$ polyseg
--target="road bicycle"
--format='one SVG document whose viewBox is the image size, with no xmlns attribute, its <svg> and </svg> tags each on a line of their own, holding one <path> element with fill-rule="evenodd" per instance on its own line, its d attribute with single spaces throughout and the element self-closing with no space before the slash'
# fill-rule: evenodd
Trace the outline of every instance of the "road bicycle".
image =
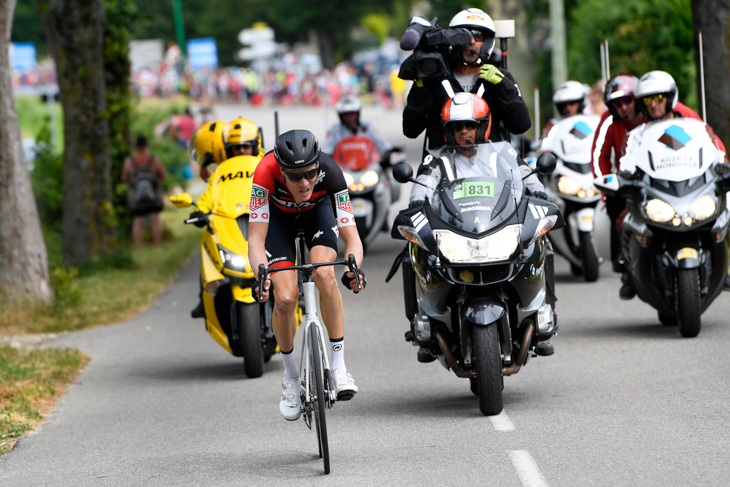
<svg viewBox="0 0 730 487">
<path fill-rule="evenodd" d="M 308 428 L 312 430 L 312 417 L 316 426 L 319 448 L 319 457 L 323 458 L 325 475 L 330 473 L 330 462 L 325 410 L 330 409 L 336 400 L 336 393 L 321 322 L 317 314 L 315 286 L 312 274 L 315 269 L 327 266 L 346 265 L 355 277 L 359 289 L 361 283 L 354 254 L 349 254 L 347 260 L 313 264 L 307 264 L 305 259 L 303 231 L 297 237 L 297 252 L 299 265 L 267 269 L 263 264 L 259 265 L 258 276 L 259 282 L 263 284 L 269 273 L 287 270 L 294 270 L 300 273 L 304 303 L 304 332 L 300 368 L 302 376 L 301 389 L 304 422 Z"/>
</svg>

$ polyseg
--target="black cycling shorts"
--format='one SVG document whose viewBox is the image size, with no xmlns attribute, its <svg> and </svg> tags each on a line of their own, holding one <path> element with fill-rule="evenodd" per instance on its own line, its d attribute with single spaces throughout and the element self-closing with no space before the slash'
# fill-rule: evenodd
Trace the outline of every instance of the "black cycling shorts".
<svg viewBox="0 0 730 487">
<path fill-rule="evenodd" d="M 335 218 L 331 200 L 327 198 L 317 203 L 314 207 L 298 215 L 281 212 L 277 212 L 271 216 L 265 243 L 268 264 L 270 268 L 293 266 L 296 259 L 296 246 L 295 241 L 300 229 L 304 229 L 305 243 L 308 249 L 320 245 L 327 246 L 337 252 L 339 232 Z"/>
</svg>

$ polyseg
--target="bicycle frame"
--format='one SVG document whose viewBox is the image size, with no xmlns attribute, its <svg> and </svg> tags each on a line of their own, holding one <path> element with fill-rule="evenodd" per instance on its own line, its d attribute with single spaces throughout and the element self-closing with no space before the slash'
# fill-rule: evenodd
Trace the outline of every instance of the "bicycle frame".
<svg viewBox="0 0 730 487">
<path fill-rule="evenodd" d="M 303 281 L 306 314 L 304 318 L 305 322 L 303 333 L 302 353 L 300 359 L 300 372 L 305 379 L 302 388 L 306 404 L 311 403 L 311 392 L 313 387 L 310 381 L 311 376 L 310 371 L 310 362 L 309 358 L 314 345 L 310 343 L 309 330 L 311 326 L 317 327 L 322 352 L 322 358 L 325 371 L 325 378 L 326 388 L 328 396 L 325 400 L 326 408 L 331 408 L 332 403 L 336 401 L 335 392 L 331 379 L 330 368 L 330 364 L 322 325 L 316 312 L 315 291 L 315 283 L 311 279 Z"/>
</svg>

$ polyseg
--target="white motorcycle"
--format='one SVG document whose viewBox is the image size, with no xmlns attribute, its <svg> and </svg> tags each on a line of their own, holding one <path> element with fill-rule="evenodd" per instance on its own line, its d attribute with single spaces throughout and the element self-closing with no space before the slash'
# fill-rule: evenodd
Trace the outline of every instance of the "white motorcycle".
<svg viewBox="0 0 730 487">
<path fill-rule="evenodd" d="M 350 195 L 353 213 L 364 250 L 372 243 L 381 231 L 390 231 L 387 218 L 390 205 L 400 197 L 400 187 L 393 180 L 390 158 L 387 162 L 381 162 L 381 158 L 373 142 L 369 138 L 353 136 L 344 139 L 338 143 L 333 154 L 333 158 L 342 169 Z"/>
<path fill-rule="evenodd" d="M 594 186 L 591 165 L 591 146 L 600 117 L 593 115 L 576 115 L 561 120 L 553 127 L 541 145 L 540 152 L 549 152 L 555 155 L 558 160 L 555 172 L 543 178 L 547 193 L 560 209 L 566 223 L 561 231 L 550 232 L 549 237 L 555 251 L 570 262 L 573 274 L 582 275 L 587 282 L 597 281 L 599 274 L 599 265 L 604 261 L 603 254 L 600 258 L 593 243 L 594 218 L 597 204 L 601 199 L 600 193 Z"/>
</svg>

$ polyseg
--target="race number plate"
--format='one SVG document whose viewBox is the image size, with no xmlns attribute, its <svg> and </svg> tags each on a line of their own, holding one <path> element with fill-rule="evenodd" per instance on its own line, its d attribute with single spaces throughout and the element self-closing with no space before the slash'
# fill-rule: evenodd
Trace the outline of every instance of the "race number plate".
<svg viewBox="0 0 730 487">
<path fill-rule="evenodd" d="M 460 190 L 454 191 L 453 198 L 458 199 L 470 197 L 482 197 L 489 198 L 494 197 L 494 184 L 490 182 L 464 182 L 462 185 Z"/>
</svg>

